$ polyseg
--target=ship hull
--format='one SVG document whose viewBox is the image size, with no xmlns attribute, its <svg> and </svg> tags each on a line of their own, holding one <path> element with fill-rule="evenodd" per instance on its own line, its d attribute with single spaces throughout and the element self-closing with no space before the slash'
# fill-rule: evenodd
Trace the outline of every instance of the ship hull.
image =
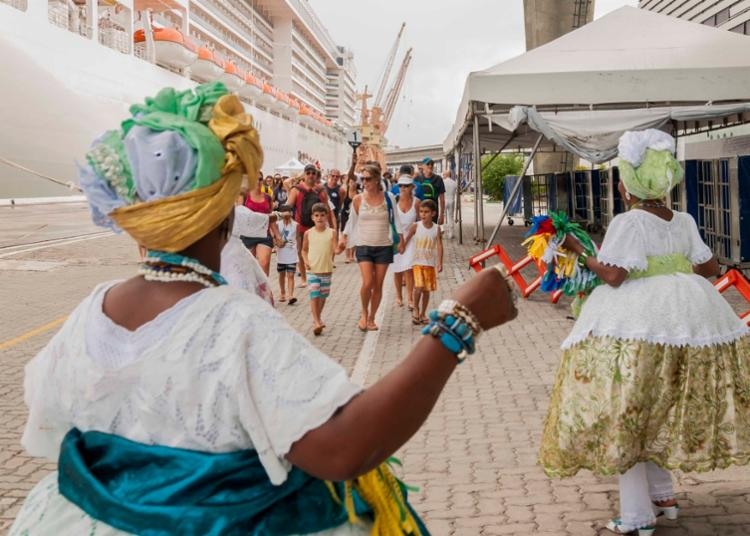
<svg viewBox="0 0 750 536">
<path fill-rule="evenodd" d="M 47 22 L 46 13 L 33 12 L 30 1 L 29 12 L 23 12 L 0 3 L 0 55 L 3 75 L 0 87 L 0 157 L 38 173 L 66 182 L 78 183 L 76 162 L 81 162 L 92 140 L 105 130 L 114 127 L 127 116 L 129 104 L 141 101 L 164 87 L 184 89 L 197 85 L 192 80 L 130 55 L 123 54 Z M 323 167 L 343 167 L 350 150 L 347 145 L 281 117 L 246 104 L 260 133 L 265 155 L 263 170 L 269 173 L 301 151 L 317 158 Z M 70 189 L 0 162 L 0 198 L 53 196 L 77 194 Z"/>
</svg>

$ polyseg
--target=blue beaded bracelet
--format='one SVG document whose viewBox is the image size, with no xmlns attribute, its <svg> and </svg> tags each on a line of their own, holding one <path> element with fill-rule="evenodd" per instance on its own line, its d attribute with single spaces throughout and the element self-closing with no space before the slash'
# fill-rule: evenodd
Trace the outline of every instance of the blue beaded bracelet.
<svg viewBox="0 0 750 536">
<path fill-rule="evenodd" d="M 442 313 L 436 310 L 429 312 L 429 316 L 430 323 L 422 329 L 422 335 L 430 335 L 438 339 L 447 350 L 456 355 L 459 363 L 463 362 L 467 355 L 472 355 L 475 351 L 475 347 L 474 334 L 470 326 L 462 319 L 454 315 Z"/>
</svg>

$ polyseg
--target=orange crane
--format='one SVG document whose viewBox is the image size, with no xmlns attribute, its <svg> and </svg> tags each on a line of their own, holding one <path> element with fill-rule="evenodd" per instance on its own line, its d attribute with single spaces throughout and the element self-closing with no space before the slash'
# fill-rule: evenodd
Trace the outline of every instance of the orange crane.
<svg viewBox="0 0 750 536">
<path fill-rule="evenodd" d="M 385 142 L 385 134 L 395 109 L 412 56 L 412 48 L 407 51 L 394 81 L 387 93 L 385 91 L 390 75 L 401 38 L 406 24 L 402 24 L 395 41 L 387 58 L 383 75 L 372 108 L 368 107 L 368 99 L 373 96 L 368 93 L 366 85 L 364 92 L 356 96 L 361 101 L 360 118 L 361 145 L 357 148 L 358 167 L 361 168 L 365 161 L 376 161 L 380 163 L 383 170 L 386 166 L 385 155 L 383 149 Z"/>
</svg>

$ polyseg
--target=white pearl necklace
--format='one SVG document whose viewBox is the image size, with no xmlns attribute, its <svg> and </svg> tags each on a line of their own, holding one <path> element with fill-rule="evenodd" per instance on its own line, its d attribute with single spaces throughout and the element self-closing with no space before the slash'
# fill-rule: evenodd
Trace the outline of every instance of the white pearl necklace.
<svg viewBox="0 0 750 536">
<path fill-rule="evenodd" d="M 189 272 L 182 273 L 170 272 L 159 272 L 144 266 L 141 266 L 138 271 L 138 275 L 143 275 L 145 280 L 149 281 L 168 282 L 173 282 L 180 281 L 198 283 L 206 287 L 211 287 L 216 286 L 213 282 L 202 276 L 197 273 Z"/>
</svg>

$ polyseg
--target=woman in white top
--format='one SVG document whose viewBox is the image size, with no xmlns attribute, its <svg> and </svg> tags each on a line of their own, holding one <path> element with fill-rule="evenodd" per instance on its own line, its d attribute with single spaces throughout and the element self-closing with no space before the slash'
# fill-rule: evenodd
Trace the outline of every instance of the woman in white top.
<svg viewBox="0 0 750 536">
<path fill-rule="evenodd" d="M 100 285 L 78 305 L 52 340 L 25 368 L 25 401 L 30 410 L 22 441 L 29 454 L 58 461 L 59 470 L 42 479 L 30 492 L 10 531 L 12 535 L 40 534 L 112 536 L 130 534 L 293 534 L 362 535 L 370 533 L 373 519 L 388 534 L 427 533 L 384 461 L 419 429 L 458 362 L 456 351 L 435 336 L 425 336 L 391 373 L 367 389 L 351 383 L 345 370 L 292 329 L 282 316 L 257 295 L 225 284 L 219 272 L 222 251 L 231 233 L 234 203 L 244 173 L 254 178 L 262 160 L 260 141 L 241 102 L 218 82 L 182 92 L 166 89 L 143 105 L 133 106 L 134 116 L 94 142 L 80 180 L 97 224 L 125 230 L 149 251 L 136 276 Z M 497 269 L 479 273 L 453 295 L 487 330 L 516 316 L 509 290 Z M 191 145 L 183 136 L 192 133 Z"/>
<path fill-rule="evenodd" d="M 719 264 L 701 239 L 695 222 L 689 214 L 670 211 L 664 202 L 672 188 L 682 180 L 682 168 L 673 156 L 675 140 L 662 131 L 627 132 L 620 141 L 620 192 L 632 210 L 613 218 L 597 256 L 586 256 L 581 245 L 569 235 L 563 244 L 604 282 L 588 297 L 570 334 L 562 344 L 563 354 L 542 439 L 540 461 L 548 475 L 567 478 L 586 468 L 602 475 L 620 474 L 620 516 L 608 522 L 609 530 L 619 535 L 635 531 L 644 536 L 654 533 L 657 514 L 673 519 L 679 515 L 669 470 L 703 471 L 750 463 L 750 340 L 748 329 L 706 278 L 719 275 Z"/>
<path fill-rule="evenodd" d="M 403 254 L 399 253 L 394 256 L 393 268 L 396 293 L 396 302 L 399 307 L 403 306 L 403 290 L 405 287 L 409 310 L 413 310 L 414 304 L 414 282 L 412 268 L 414 253 L 414 242 L 410 239 L 406 244 Z M 414 195 L 414 182 L 411 176 L 411 170 L 403 170 L 398 180 L 399 194 L 397 205 L 397 213 L 403 229 L 407 229 L 417 220 L 420 201 Z M 402 166 L 410 168 L 412 166 Z"/>
<path fill-rule="evenodd" d="M 388 267 L 394 261 L 394 245 L 401 254 L 404 250 L 402 224 L 396 213 L 396 200 L 392 194 L 383 190 L 380 169 L 373 165 L 366 165 L 363 170 L 363 178 L 364 190 L 354 198 L 347 226 L 341 236 L 337 253 L 342 252 L 346 247 L 348 236 L 354 236 L 356 258 L 360 269 L 362 281 L 360 290 L 361 312 L 358 327 L 361 331 L 374 331 L 379 329 L 375 321 L 375 317 L 381 301 L 383 284 Z"/>
</svg>

